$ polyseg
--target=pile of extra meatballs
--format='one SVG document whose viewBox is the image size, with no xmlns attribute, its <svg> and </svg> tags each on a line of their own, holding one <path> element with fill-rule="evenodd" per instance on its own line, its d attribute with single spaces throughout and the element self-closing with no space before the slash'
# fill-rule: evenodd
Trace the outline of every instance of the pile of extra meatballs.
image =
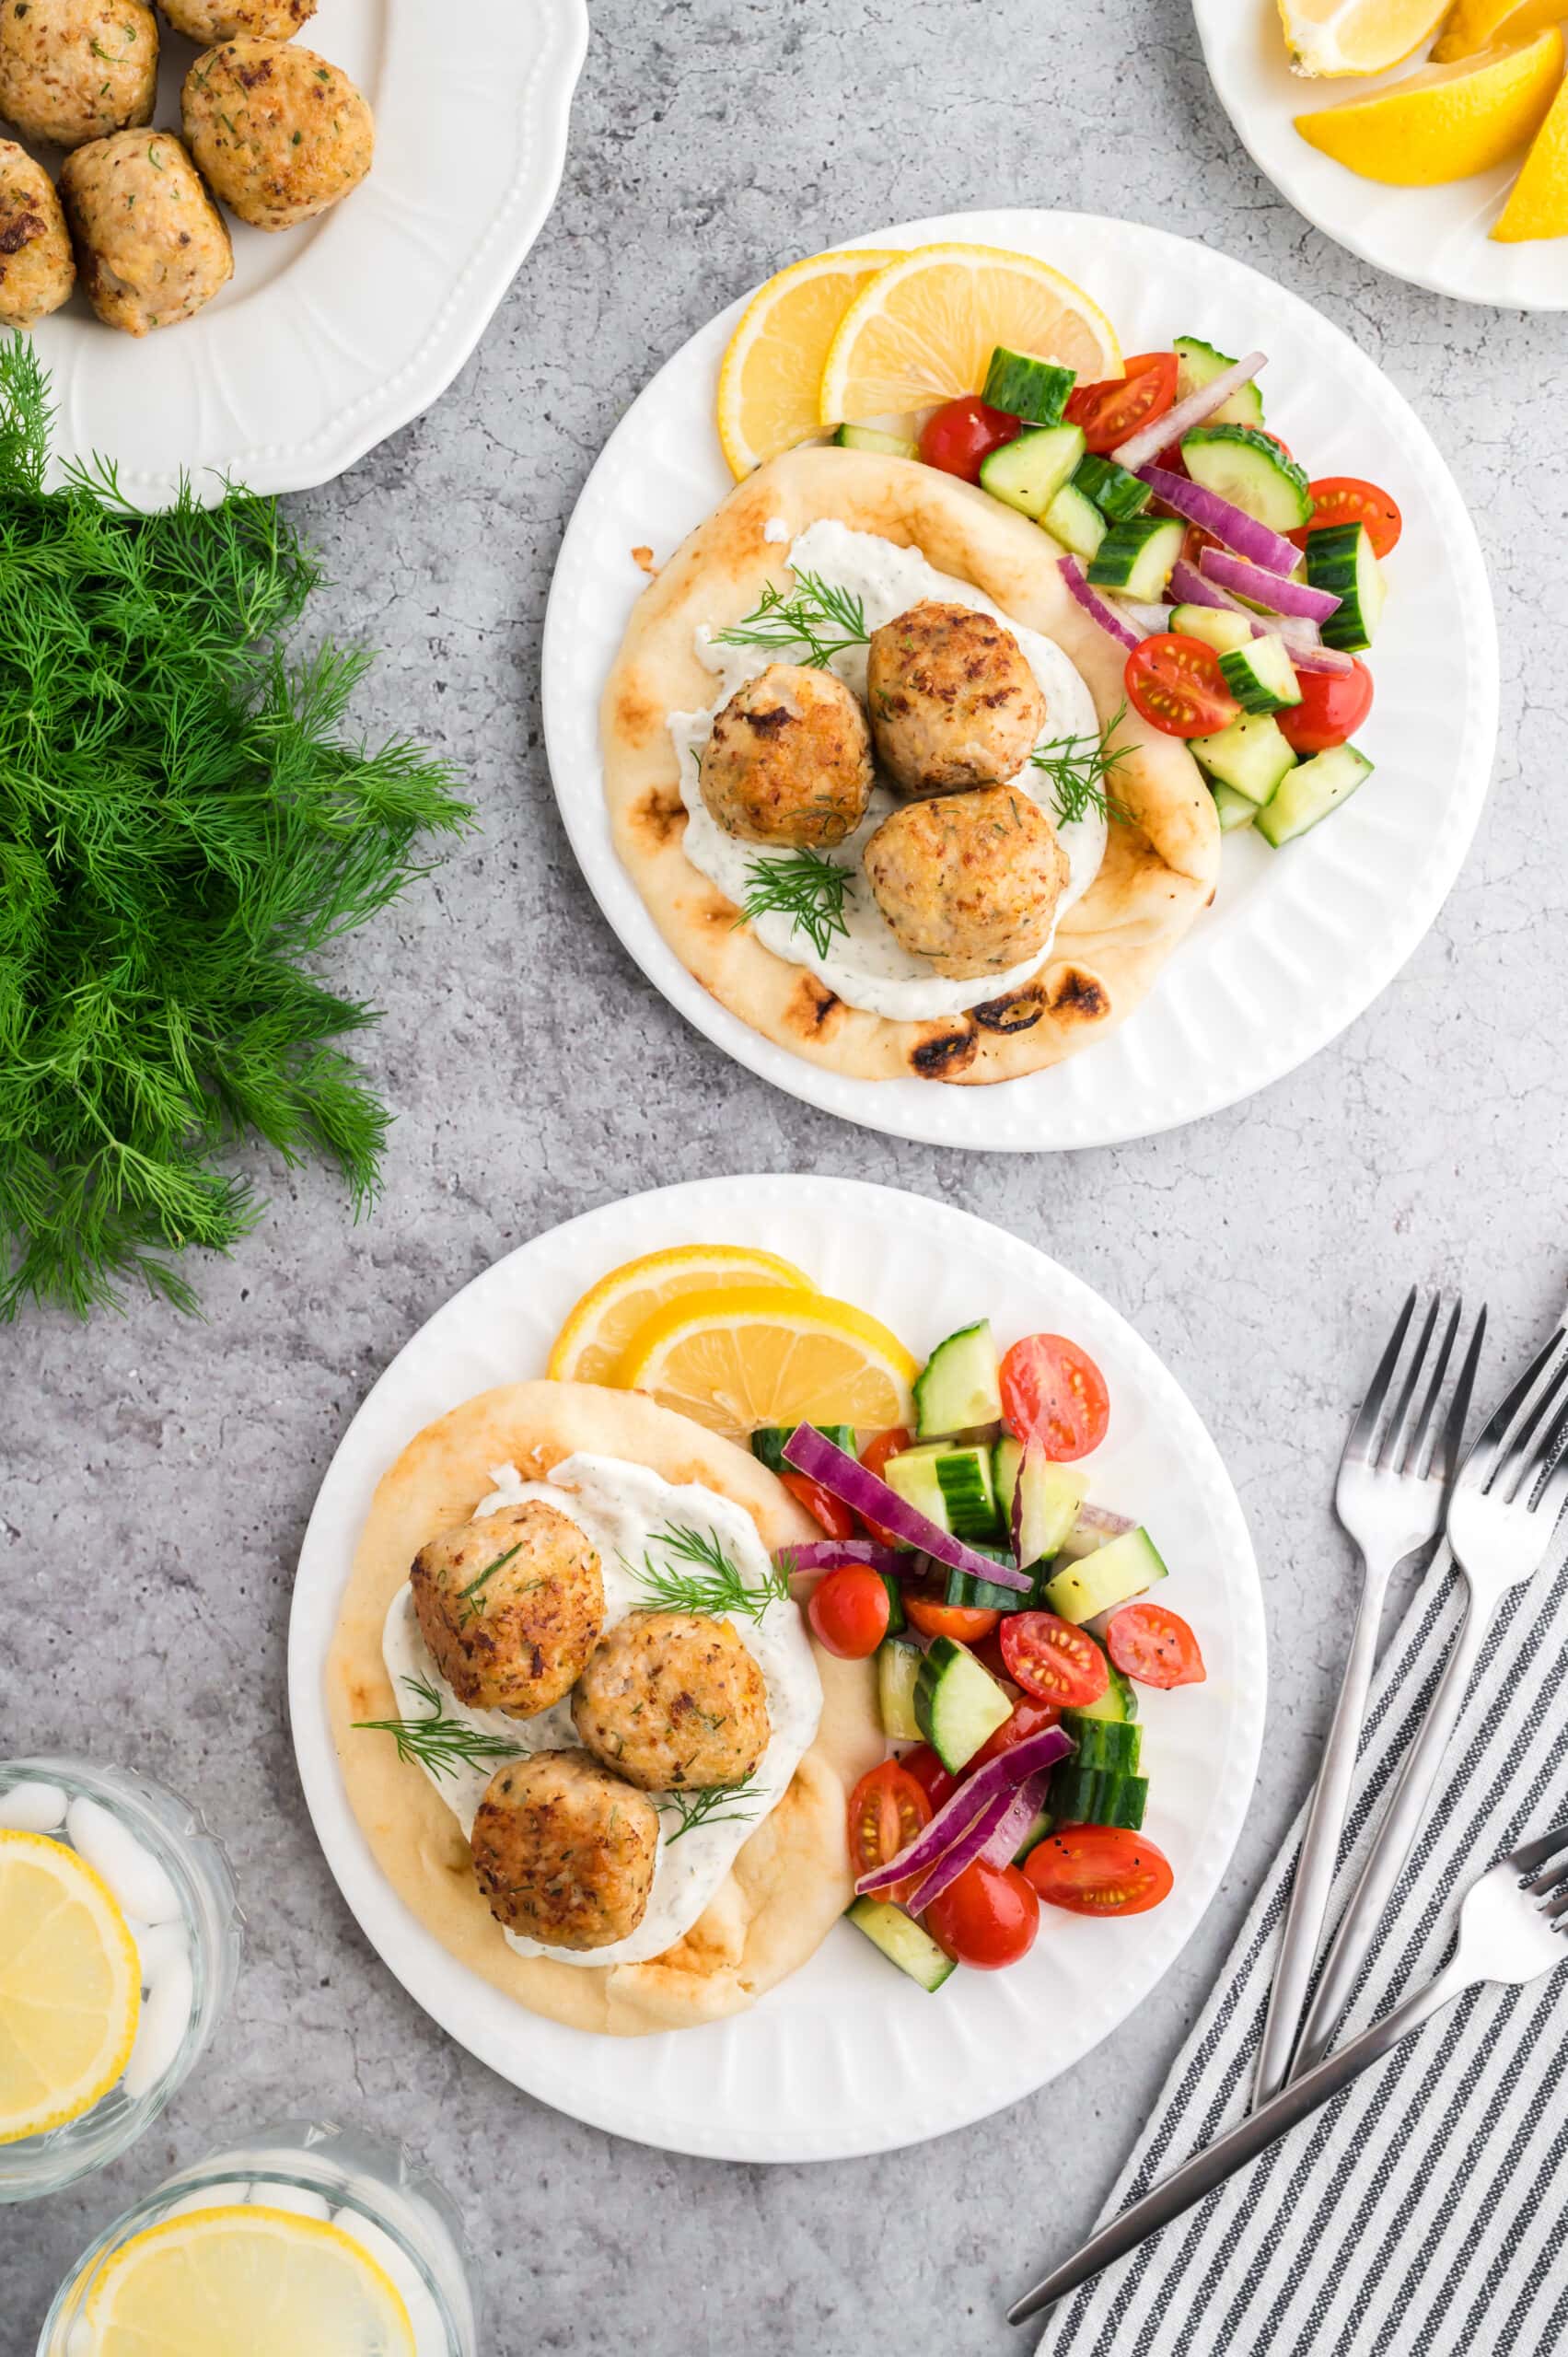
<svg viewBox="0 0 1568 2357">
<path fill-rule="evenodd" d="M 743 1782 L 758 1767 L 772 1736 L 765 1681 L 756 1659 L 727 1621 L 673 1610 L 633 1613 L 607 1631 L 599 1556 L 580 1528 L 547 1501 L 529 1500 L 459 1526 L 430 1541 L 415 1559 L 410 1577 L 418 1625 L 436 1665 L 460 1702 L 527 1721 L 568 1697 L 580 1747 L 544 1750 L 499 1769 L 485 1791 L 470 1835 L 475 1876 L 493 1913 L 505 1928 L 547 1946 L 585 1952 L 624 1940 L 643 1920 L 654 1877 L 660 1818 L 649 1793 L 688 1793 Z"/>
<path fill-rule="evenodd" d="M 371 110 L 352 81 L 331 64 L 290 41 L 314 11 L 315 0 L 161 0 L 170 28 L 209 46 L 192 64 L 181 91 L 182 136 L 149 129 L 155 110 L 159 52 L 158 19 L 144 0 L 0 0 L 0 119 L 28 140 L 66 150 L 57 192 L 49 173 L 21 145 L 0 138 L 0 328 L 26 330 L 66 301 L 77 278 L 99 319 L 135 337 L 192 317 L 233 274 L 231 238 L 214 198 L 261 230 L 284 230 L 308 220 L 345 196 L 369 171 L 375 138 Z"/>
<path fill-rule="evenodd" d="M 954 604 L 926 600 L 877 629 L 869 639 L 866 708 L 832 672 L 775 663 L 740 688 L 718 713 L 701 762 L 701 792 L 709 815 L 731 837 L 766 846 L 826 851 L 846 841 L 865 820 L 878 766 L 901 799 L 865 844 L 864 869 L 877 906 L 899 944 L 951 980 L 977 979 L 1018 966 L 1045 950 L 1069 877 L 1068 862 L 1051 819 L 1032 796 L 1013 784 L 1046 725 L 1045 698 L 1014 635 L 993 616 Z"/>
</svg>

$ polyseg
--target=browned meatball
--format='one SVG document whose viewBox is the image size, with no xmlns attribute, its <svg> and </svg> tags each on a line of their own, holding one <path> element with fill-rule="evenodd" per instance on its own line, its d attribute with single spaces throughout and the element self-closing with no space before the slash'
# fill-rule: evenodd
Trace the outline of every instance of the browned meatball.
<svg viewBox="0 0 1568 2357">
<path fill-rule="evenodd" d="M 58 195 L 47 172 L 17 144 L 0 140 L 0 328 L 26 330 L 64 302 L 70 294 L 76 275 L 69 238 Z"/>
<path fill-rule="evenodd" d="M 863 819 L 874 782 L 870 737 L 862 710 L 851 691 L 831 672 L 775 663 L 740 688 L 718 713 L 701 762 L 703 801 L 716 823 L 733 837 L 758 842 L 819 848 L 841 844 Z"/>
<path fill-rule="evenodd" d="M 953 793 L 1012 779 L 1026 762 L 1046 721 L 1046 701 L 1012 633 L 992 616 L 956 605 L 927 600 L 875 631 L 870 640 L 866 685 L 877 754 L 900 787 L 912 795 Z"/>
<path fill-rule="evenodd" d="M 659 1825 L 655 1805 L 580 1749 L 546 1751 L 501 1769 L 489 1783 L 475 1817 L 470 1840 L 476 1880 L 495 1918 L 508 1930 L 552 1947 L 586 1951 L 615 1944 L 633 1933 L 645 1914 L 656 1866 Z"/>
<path fill-rule="evenodd" d="M 505 1507 L 443 1533 L 419 1551 L 410 1577 L 418 1624 L 436 1664 L 458 1698 L 471 1708 L 497 1709 L 526 1719 L 563 1698 L 578 1678 L 603 1625 L 604 1598 L 600 1560 L 586 1535 L 556 1507 L 537 1498 Z"/>
<path fill-rule="evenodd" d="M 64 159 L 60 188 L 86 294 L 103 322 L 137 337 L 192 316 L 233 276 L 233 257 L 228 233 L 179 139 L 165 132 L 126 131 L 80 148 Z"/>
<path fill-rule="evenodd" d="M 205 46 L 245 35 L 278 42 L 290 40 L 315 13 L 317 0 L 162 0 L 163 11 L 172 28 Z"/>
<path fill-rule="evenodd" d="M 71 148 L 129 126 L 148 124 L 154 115 L 158 56 L 158 31 L 153 10 L 141 0 L 5 0 L 0 8 L 0 115 L 26 137 Z"/>
<path fill-rule="evenodd" d="M 307 221 L 346 196 L 368 172 L 373 157 L 374 126 L 370 108 L 349 76 L 315 52 L 297 46 L 242 37 L 203 53 L 189 69 L 182 90 L 182 123 L 192 152 L 217 196 L 246 223 L 267 231 L 283 230 Z"/>
<path fill-rule="evenodd" d="M 761 1760 L 771 1734 L 765 1681 L 754 1656 L 727 1621 L 677 1611 L 633 1614 L 609 1631 L 591 1657 L 572 1702 L 576 1730 L 591 1751 L 635 1785 L 654 1792 L 745 1782 Z"/>
<path fill-rule="evenodd" d="M 977 978 L 1021 965 L 1044 948 L 1069 875 L 1068 862 L 1050 820 L 1035 801 L 1016 787 L 998 785 L 907 804 L 889 814 L 865 846 L 865 867 L 878 906 L 902 947 L 928 958 L 938 973 L 952 979 Z"/>
</svg>

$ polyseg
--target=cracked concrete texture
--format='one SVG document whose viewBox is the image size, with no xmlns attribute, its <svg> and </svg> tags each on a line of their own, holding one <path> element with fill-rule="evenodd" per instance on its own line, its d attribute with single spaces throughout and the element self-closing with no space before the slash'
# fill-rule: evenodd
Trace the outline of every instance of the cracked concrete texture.
<svg viewBox="0 0 1568 2357">
<path fill-rule="evenodd" d="M 1562 1298 L 1564 822 L 1561 803 L 1560 617 L 1568 608 L 1560 437 L 1542 391 L 1562 362 L 1559 321 L 1466 308 L 1387 280 L 1319 238 L 1259 179 L 1217 109 L 1179 0 L 1083 0 L 1072 10 L 859 0 L 598 0 L 559 205 L 478 351 L 436 409 L 336 482 L 295 503 L 335 575 L 319 621 L 386 648 L 361 716 L 430 738 L 470 778 L 483 830 L 389 914 L 336 953 L 334 974 L 387 1012 L 366 1051 L 397 1114 L 378 1213 L 356 1228 L 324 1175 L 265 1170 L 273 1214 L 234 1260 L 202 1271 L 207 1324 L 146 1304 L 87 1329 L 36 1316 L 6 1338 L 0 1723 L 6 1751 L 70 1746 L 130 1761 L 201 1797 L 235 1856 L 250 1924 L 247 1969 L 215 2054 L 143 2145 L 96 2181 L 0 2221 L 0 2357 L 27 2357 L 54 2284 L 98 2225 L 165 2170 L 260 2117 L 310 2105 L 409 2139 L 452 2187 L 479 2253 L 494 2357 L 553 2347 L 672 2356 L 731 2346 L 849 2357 L 865 2340 L 958 2357 L 1011 2348 L 1005 2298 L 1091 2219 L 1308 1778 L 1331 1702 L 1352 1567 L 1328 1504 L 1347 1406 L 1410 1280 L 1457 1282 L 1493 1305 L 1493 1380 Z M 1225 1889 L 1177 1968 L 1116 2042 L 1041 2096 L 972 2131 L 868 2163 L 767 2171 L 675 2159 L 606 2138 L 517 2096 L 430 2026 L 366 1947 L 331 1884 L 302 1809 L 283 1709 L 284 1638 L 291 1570 L 318 1480 L 358 1399 L 415 1325 L 511 1245 L 595 1202 L 702 1172 L 804 1168 L 880 1179 L 958 1202 L 1047 1247 L 1133 1318 L 1207 1418 L 1238 1485 L 1264 1564 L 1272 1654 L 1269 1734 L 1258 1792 Z M 596 914 L 558 825 L 540 746 L 536 664 L 550 569 L 571 506 L 602 440 L 655 366 L 730 297 L 795 254 L 900 217 L 1009 201 L 1117 210 L 1223 247 L 1315 301 L 1385 366 L 1435 435 L 1479 521 L 1503 615 L 1504 716 L 1498 774 L 1479 842 L 1434 930 L 1383 1000 L 1315 1062 L 1255 1100 L 1179 1134 L 1073 1158 L 963 1157 L 858 1133 L 735 1070 L 652 994 Z"/>
</svg>

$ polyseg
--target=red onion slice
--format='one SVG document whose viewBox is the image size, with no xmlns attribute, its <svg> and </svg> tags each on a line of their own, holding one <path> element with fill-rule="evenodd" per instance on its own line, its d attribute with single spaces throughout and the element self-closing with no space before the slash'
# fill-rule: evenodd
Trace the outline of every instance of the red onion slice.
<svg viewBox="0 0 1568 2357">
<path fill-rule="evenodd" d="M 1200 559 L 1200 573 L 1225 589 L 1270 611 L 1322 624 L 1343 601 L 1330 593 L 1271 574 L 1261 575 L 1259 568 L 1225 552 L 1210 548 L 1202 550 Z"/>
<path fill-rule="evenodd" d="M 1300 552 L 1294 544 L 1205 487 L 1155 465 L 1139 466 L 1139 479 L 1149 484 L 1157 498 L 1171 512 L 1204 530 L 1264 570 L 1281 575 L 1289 575 L 1299 562 Z"/>
<path fill-rule="evenodd" d="M 1352 668 L 1351 658 L 1321 645 L 1316 624 L 1303 620 L 1277 618 L 1265 621 L 1182 559 L 1173 567 L 1170 587 L 1179 602 L 1195 604 L 1237 614 L 1248 622 L 1255 637 L 1275 634 L 1282 639 L 1296 668 L 1329 673 L 1344 673 Z"/>
<path fill-rule="evenodd" d="M 858 1514 L 947 1566 L 993 1584 L 1028 1591 L 1032 1582 L 1013 1566 L 979 1554 L 915 1509 L 886 1482 L 810 1425 L 803 1422 L 796 1427 L 782 1451 L 787 1463 L 820 1484 Z"/>
<path fill-rule="evenodd" d="M 1112 453 L 1114 462 L 1134 472 L 1195 426 L 1201 424 L 1267 365 L 1267 355 L 1257 350 L 1239 360 L 1208 384 L 1196 389 L 1158 417 L 1138 429 Z"/>
<path fill-rule="evenodd" d="M 1031 1776 L 1050 1769 L 1074 1750 L 1072 1740 L 1057 1725 L 1042 1730 L 983 1764 L 964 1781 L 910 1844 L 891 1861 L 863 1875 L 855 1884 L 857 1894 L 865 1895 L 928 1871 L 1000 1796 L 1005 1799 Z"/>
<path fill-rule="evenodd" d="M 865 1565 L 880 1573 L 896 1576 L 912 1570 L 911 1558 L 906 1553 L 872 1541 L 849 1539 L 810 1542 L 776 1550 L 772 1559 L 775 1569 L 789 1566 L 799 1572 L 826 1571 L 848 1563 Z"/>
<path fill-rule="evenodd" d="M 1106 633 L 1131 651 L 1142 643 L 1143 633 L 1131 625 L 1115 608 L 1089 585 L 1076 559 L 1069 553 L 1059 560 L 1059 569 L 1073 598 Z"/>
</svg>

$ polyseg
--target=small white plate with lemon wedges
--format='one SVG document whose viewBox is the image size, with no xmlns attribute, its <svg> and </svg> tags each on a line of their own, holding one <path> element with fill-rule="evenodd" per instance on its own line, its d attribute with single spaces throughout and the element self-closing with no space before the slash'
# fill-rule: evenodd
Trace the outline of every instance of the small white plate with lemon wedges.
<svg viewBox="0 0 1568 2357">
<path fill-rule="evenodd" d="M 1193 11 L 1212 83 L 1246 149 L 1284 198 L 1326 235 L 1382 271 L 1445 296 L 1507 309 L 1568 309 L 1568 100 L 1557 19 L 1568 7 L 1554 0 L 1459 0 L 1446 9 L 1432 0 L 1200 0 Z M 1399 185 L 1353 168 L 1303 137 L 1295 118 L 1346 104 L 1367 110 L 1319 134 L 1382 171 L 1463 168 L 1463 175 L 1427 185 Z M 1298 40 L 1327 69 L 1310 75 L 1292 70 L 1285 13 Z M 1387 58 L 1389 70 L 1367 74 L 1356 61 Z"/>
</svg>

